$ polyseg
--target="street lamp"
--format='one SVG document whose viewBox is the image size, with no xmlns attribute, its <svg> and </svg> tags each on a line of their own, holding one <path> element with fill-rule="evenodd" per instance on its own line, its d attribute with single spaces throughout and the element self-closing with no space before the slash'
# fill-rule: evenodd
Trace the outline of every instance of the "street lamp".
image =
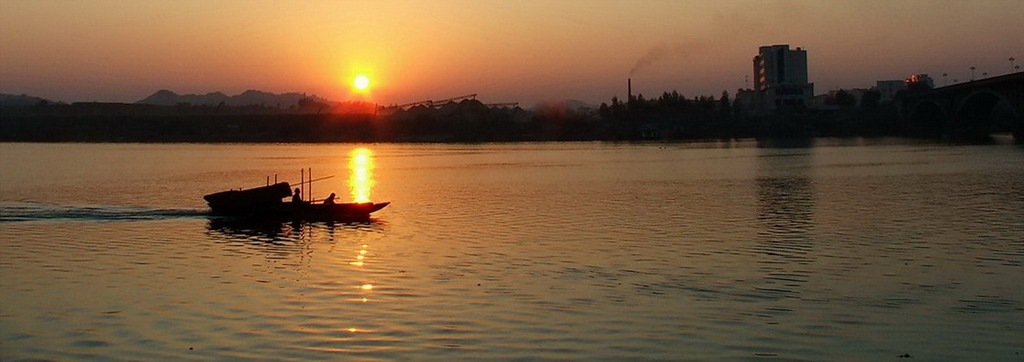
<svg viewBox="0 0 1024 362">
<path fill-rule="evenodd" d="M 971 79 L 969 80 L 974 81 L 975 79 L 975 71 L 976 67 L 972 66 L 971 68 L 970 66 L 971 74 Z"/>
<path fill-rule="evenodd" d="M 947 80 L 948 73 L 944 73 L 942 74 L 944 82 L 944 86 L 947 85 L 948 85 L 948 78 Z"/>
<path fill-rule="evenodd" d="M 1015 70 L 1020 68 L 1016 68 L 1014 64 L 1015 60 L 1015 58 L 1013 57 L 1009 57 L 1009 60 L 1011 69 L 1011 73 L 1013 73 Z"/>
</svg>

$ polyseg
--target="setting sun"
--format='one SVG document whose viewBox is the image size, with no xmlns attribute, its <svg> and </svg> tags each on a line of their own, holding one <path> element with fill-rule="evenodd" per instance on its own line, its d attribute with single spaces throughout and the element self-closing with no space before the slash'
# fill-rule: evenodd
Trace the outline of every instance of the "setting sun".
<svg viewBox="0 0 1024 362">
<path fill-rule="evenodd" d="M 362 91 L 369 89 L 370 82 L 369 78 L 364 75 L 359 75 L 354 78 L 353 85 L 357 90 Z"/>
</svg>

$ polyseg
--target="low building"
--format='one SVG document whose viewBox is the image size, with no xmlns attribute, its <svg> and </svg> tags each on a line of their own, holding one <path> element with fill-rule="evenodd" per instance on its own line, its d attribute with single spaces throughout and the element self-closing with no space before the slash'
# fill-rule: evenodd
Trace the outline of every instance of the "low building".
<svg viewBox="0 0 1024 362">
<path fill-rule="evenodd" d="M 741 112 L 755 112 L 762 102 L 758 92 L 751 89 L 738 89 L 734 97 L 734 110 Z"/>
<path fill-rule="evenodd" d="M 880 81 L 877 81 L 875 89 L 880 93 L 880 102 L 889 102 L 893 100 L 899 92 L 906 89 L 906 83 L 902 80 L 884 80 Z"/>
</svg>

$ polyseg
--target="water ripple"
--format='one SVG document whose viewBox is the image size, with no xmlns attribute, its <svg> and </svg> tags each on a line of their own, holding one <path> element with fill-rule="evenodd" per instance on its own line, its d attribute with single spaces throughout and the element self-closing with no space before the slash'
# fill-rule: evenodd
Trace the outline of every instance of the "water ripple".
<svg viewBox="0 0 1024 362">
<path fill-rule="evenodd" d="M 198 209 L 157 209 L 141 207 L 121 206 L 81 206 L 63 205 L 29 202 L 6 202 L 0 202 L 0 222 L 49 221 L 128 221 L 157 220 L 173 218 L 191 218 L 200 217 L 208 214 L 208 210 Z"/>
</svg>

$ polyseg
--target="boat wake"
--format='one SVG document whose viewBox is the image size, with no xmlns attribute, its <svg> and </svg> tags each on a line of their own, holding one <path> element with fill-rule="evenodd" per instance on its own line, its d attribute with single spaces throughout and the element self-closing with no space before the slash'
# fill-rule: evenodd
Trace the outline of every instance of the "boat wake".
<svg viewBox="0 0 1024 362">
<path fill-rule="evenodd" d="M 201 217 L 208 215 L 210 211 L 201 209 L 159 209 L 142 207 L 122 206 L 80 206 L 25 202 L 0 202 L 0 222 L 53 221 L 57 220 L 78 221 L 135 221 Z"/>
</svg>

